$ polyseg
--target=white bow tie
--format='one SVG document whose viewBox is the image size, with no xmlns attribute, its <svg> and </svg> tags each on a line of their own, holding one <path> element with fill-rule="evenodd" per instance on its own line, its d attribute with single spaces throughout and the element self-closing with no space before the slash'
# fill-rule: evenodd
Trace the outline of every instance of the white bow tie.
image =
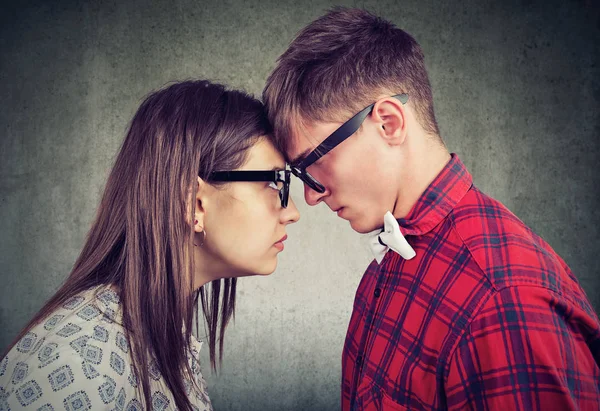
<svg viewBox="0 0 600 411">
<path fill-rule="evenodd" d="M 369 246 L 378 264 L 380 264 L 388 250 L 391 249 L 407 260 L 412 259 L 416 254 L 414 250 L 410 245 L 402 234 L 398 222 L 389 210 L 384 217 L 384 230 L 379 229 L 367 234 L 369 238 Z"/>
</svg>

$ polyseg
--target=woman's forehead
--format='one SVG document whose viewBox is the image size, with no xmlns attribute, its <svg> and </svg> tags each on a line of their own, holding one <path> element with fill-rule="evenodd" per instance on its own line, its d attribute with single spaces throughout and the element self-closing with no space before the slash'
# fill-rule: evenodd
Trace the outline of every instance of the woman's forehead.
<svg viewBox="0 0 600 411">
<path fill-rule="evenodd" d="M 285 169 L 285 161 L 281 153 L 277 150 L 267 137 L 262 137 L 249 149 L 246 163 L 240 168 L 243 170 L 262 170 L 281 169 Z"/>
</svg>

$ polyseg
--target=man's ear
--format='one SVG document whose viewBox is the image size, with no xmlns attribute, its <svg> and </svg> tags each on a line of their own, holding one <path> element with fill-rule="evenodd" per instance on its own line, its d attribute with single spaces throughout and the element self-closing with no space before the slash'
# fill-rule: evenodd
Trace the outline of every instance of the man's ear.
<svg viewBox="0 0 600 411">
<path fill-rule="evenodd" d="M 373 120 L 377 125 L 380 135 L 391 145 L 401 145 L 405 141 L 407 132 L 406 123 L 406 108 L 400 101 L 392 97 L 384 97 L 375 104 L 371 115 Z"/>
</svg>

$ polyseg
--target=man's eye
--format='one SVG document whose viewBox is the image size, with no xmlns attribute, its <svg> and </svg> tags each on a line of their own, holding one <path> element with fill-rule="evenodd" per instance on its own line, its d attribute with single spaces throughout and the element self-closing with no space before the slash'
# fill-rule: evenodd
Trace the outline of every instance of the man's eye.
<svg viewBox="0 0 600 411">
<path fill-rule="evenodd" d="M 322 164 L 323 160 L 324 157 L 322 157 L 324 156 L 320 157 L 312 164 L 316 164 L 314 165 L 320 166 Z"/>
<path fill-rule="evenodd" d="M 275 190 L 279 190 L 279 186 L 278 186 L 277 182 L 270 182 L 268 186 L 271 188 L 273 188 Z"/>
</svg>

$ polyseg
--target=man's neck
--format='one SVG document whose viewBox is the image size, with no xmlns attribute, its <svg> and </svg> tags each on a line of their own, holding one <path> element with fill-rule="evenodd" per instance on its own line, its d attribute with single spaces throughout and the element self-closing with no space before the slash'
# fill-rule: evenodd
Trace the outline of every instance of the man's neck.
<svg viewBox="0 0 600 411">
<path fill-rule="evenodd" d="M 394 209 L 393 214 L 396 219 L 405 218 L 412 209 L 426 189 L 441 172 L 451 159 L 451 155 L 445 147 L 441 145 L 429 145 L 429 144 L 409 155 L 405 164 L 407 172 L 405 177 L 402 181 L 402 185 L 399 189 L 397 200 Z"/>
</svg>

